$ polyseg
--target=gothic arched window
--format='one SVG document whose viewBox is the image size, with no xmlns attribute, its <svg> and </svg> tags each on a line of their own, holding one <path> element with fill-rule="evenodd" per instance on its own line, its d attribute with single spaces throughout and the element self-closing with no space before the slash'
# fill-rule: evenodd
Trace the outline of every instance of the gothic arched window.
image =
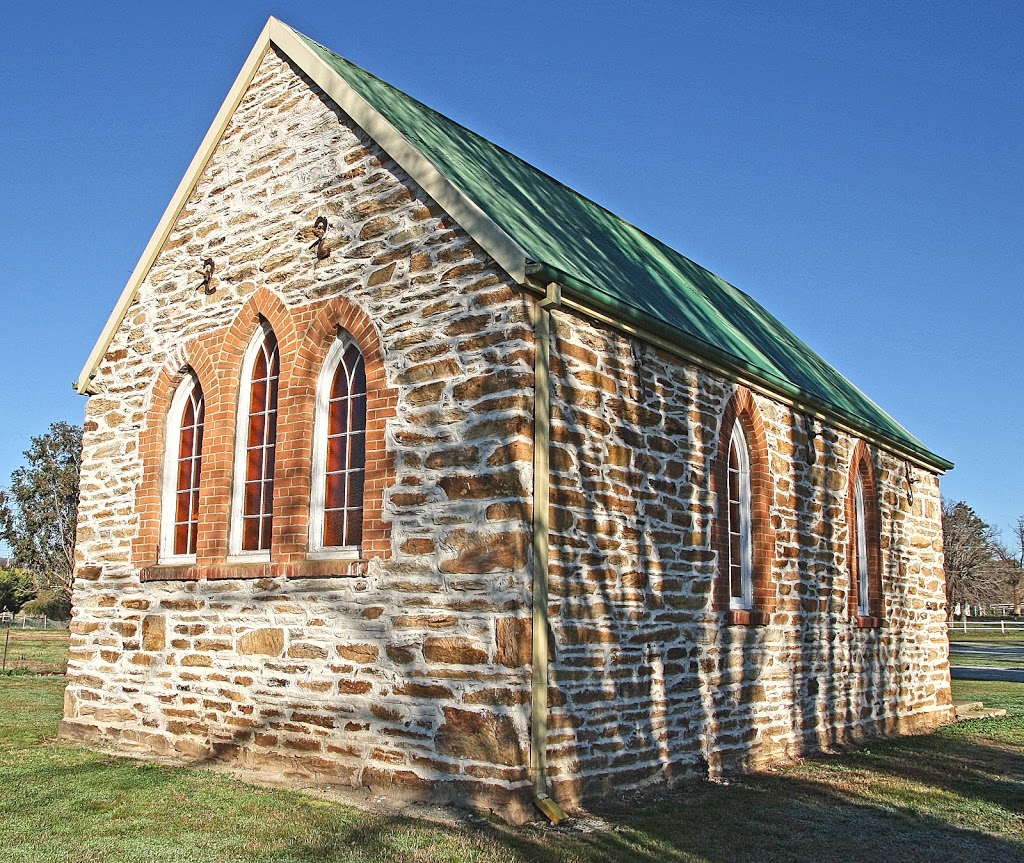
<svg viewBox="0 0 1024 863">
<path fill-rule="evenodd" d="M 318 381 L 315 419 L 310 521 L 310 552 L 358 554 L 362 536 L 365 465 L 366 412 L 367 395 L 365 366 L 361 352 L 348 334 L 341 331 L 326 358 Z"/>
<path fill-rule="evenodd" d="M 195 562 L 198 534 L 200 482 L 202 458 L 205 405 L 202 389 L 194 375 L 189 371 L 176 389 L 167 415 L 161 513 L 160 558 L 162 562 L 186 563 Z"/>
<path fill-rule="evenodd" d="M 244 354 L 240 383 L 234 470 L 230 547 L 231 554 L 269 559 L 273 522 L 274 475 L 277 437 L 277 414 L 280 359 L 276 336 L 267 322 L 263 320 Z"/>
</svg>

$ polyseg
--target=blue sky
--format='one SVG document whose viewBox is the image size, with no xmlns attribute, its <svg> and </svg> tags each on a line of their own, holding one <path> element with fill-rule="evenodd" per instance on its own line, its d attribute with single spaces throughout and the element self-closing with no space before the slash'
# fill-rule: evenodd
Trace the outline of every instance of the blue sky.
<svg viewBox="0 0 1024 863">
<path fill-rule="evenodd" d="M 1024 20 L 1017 3 L 866 2 L 830 9 L 819 3 L 391 2 L 378 4 L 286 2 L 7 4 L 4 12 L 5 50 L 0 57 L 0 284 L 6 317 L 0 355 L 0 485 L 18 465 L 30 438 L 58 419 L 80 421 L 85 402 L 71 388 L 114 303 L 268 15 L 276 16 L 407 92 L 483 134 L 626 218 L 750 293 L 932 449 L 958 465 L 943 481 L 943 494 L 970 502 L 983 518 L 1005 529 L 1024 509 L 1024 409 L 1021 350 L 1024 315 Z"/>
</svg>

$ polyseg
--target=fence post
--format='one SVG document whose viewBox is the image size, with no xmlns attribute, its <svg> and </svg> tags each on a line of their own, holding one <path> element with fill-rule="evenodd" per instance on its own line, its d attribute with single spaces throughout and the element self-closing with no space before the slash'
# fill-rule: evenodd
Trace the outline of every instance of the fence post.
<svg viewBox="0 0 1024 863">
<path fill-rule="evenodd" d="M 1005 621 L 1001 619 L 1000 624 L 1001 628 L 1001 632 L 1004 636 L 1005 634 Z"/>
</svg>

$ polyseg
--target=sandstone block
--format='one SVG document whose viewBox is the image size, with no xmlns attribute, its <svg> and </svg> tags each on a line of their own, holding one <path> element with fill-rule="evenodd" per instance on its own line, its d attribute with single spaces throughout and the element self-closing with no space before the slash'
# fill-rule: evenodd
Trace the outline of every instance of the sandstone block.
<svg viewBox="0 0 1024 863">
<path fill-rule="evenodd" d="M 486 711 L 477 711 L 445 706 L 443 710 L 444 722 L 439 729 L 436 739 L 437 748 L 440 753 L 454 757 L 511 767 L 524 764 L 524 753 L 519 731 L 510 717 Z"/>
<path fill-rule="evenodd" d="M 433 662 L 451 664 L 474 665 L 486 663 L 489 658 L 488 651 L 483 645 L 468 638 L 457 636 L 448 637 L 429 637 L 425 639 L 423 648 L 424 656 L 428 661 Z"/>
<path fill-rule="evenodd" d="M 495 626 L 497 649 L 495 660 L 499 664 L 509 667 L 519 667 L 530 664 L 532 660 L 532 620 L 528 618 L 510 617 L 504 617 L 497 620 Z"/>
<path fill-rule="evenodd" d="M 158 614 L 151 614 L 144 616 L 142 623 L 142 648 L 147 651 L 159 652 L 166 649 L 166 619 L 164 615 Z"/>
<path fill-rule="evenodd" d="M 371 644 L 362 643 L 360 644 L 345 644 L 336 646 L 336 651 L 338 655 L 353 662 L 364 664 L 374 663 L 378 659 L 379 651 L 377 647 Z"/>
<path fill-rule="evenodd" d="M 284 647 L 284 633 L 282 629 L 272 628 L 254 630 L 244 634 L 238 640 L 237 650 L 240 655 L 261 655 L 280 656 Z"/>
</svg>

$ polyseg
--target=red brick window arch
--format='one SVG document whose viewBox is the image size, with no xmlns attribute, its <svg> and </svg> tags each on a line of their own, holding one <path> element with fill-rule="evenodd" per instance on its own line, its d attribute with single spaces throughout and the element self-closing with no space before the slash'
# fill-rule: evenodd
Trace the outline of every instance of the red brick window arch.
<svg viewBox="0 0 1024 863">
<path fill-rule="evenodd" d="M 205 415 L 205 403 L 202 389 L 193 373 L 188 371 L 176 389 L 169 407 L 166 426 L 163 478 L 161 492 L 160 563 L 189 564 L 195 563 L 199 522 L 199 501 Z"/>
<path fill-rule="evenodd" d="M 244 354 L 241 369 L 236 434 L 229 547 L 230 554 L 250 559 L 269 560 L 273 525 L 273 506 L 277 434 L 278 393 L 280 376 L 280 354 L 277 339 L 268 322 L 261 318 L 257 329 Z"/>
<path fill-rule="evenodd" d="M 717 507 L 712 529 L 713 546 L 717 552 L 718 566 L 714 590 L 714 608 L 727 613 L 727 623 L 763 625 L 768 623 L 775 604 L 775 586 L 771 575 L 774 544 L 770 521 L 772 489 L 765 432 L 759 411 L 749 391 L 740 387 L 726 406 L 719 432 L 719 443 L 712 471 L 712 483 Z"/>
<path fill-rule="evenodd" d="M 340 329 L 338 335 L 327 355 L 318 379 L 315 414 L 310 517 L 310 552 L 316 554 L 359 557 L 362 539 L 364 490 L 366 469 L 367 381 L 364 359 L 352 336 Z"/>
<path fill-rule="evenodd" d="M 850 466 L 846 510 L 846 520 L 848 528 L 848 609 L 851 620 L 859 627 L 879 627 L 882 617 L 881 561 L 878 498 L 870 452 L 863 441 L 859 441 L 854 450 Z"/>
</svg>

